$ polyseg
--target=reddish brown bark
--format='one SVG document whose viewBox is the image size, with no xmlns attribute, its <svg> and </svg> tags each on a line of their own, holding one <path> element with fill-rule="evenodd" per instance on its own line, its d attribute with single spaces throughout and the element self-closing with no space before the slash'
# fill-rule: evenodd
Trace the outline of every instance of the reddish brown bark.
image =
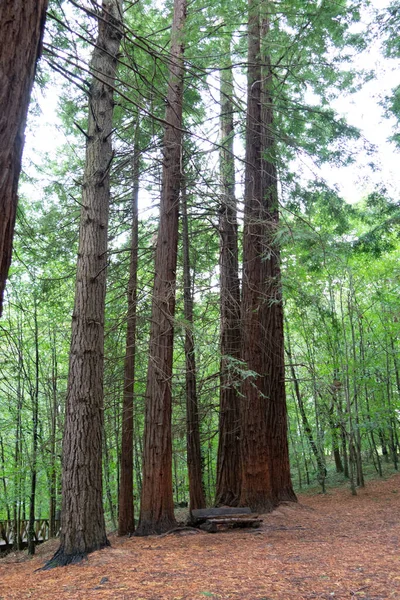
<svg viewBox="0 0 400 600">
<path fill-rule="evenodd" d="M 259 511 L 271 510 L 281 500 L 296 500 L 291 484 L 288 451 L 285 385 L 284 374 L 284 349 L 282 296 L 278 246 L 275 241 L 279 217 L 278 208 L 276 167 L 273 160 L 274 153 L 273 124 L 272 74 L 269 65 L 269 57 L 261 50 L 261 37 L 268 35 L 268 22 L 261 23 L 260 7 L 257 0 L 249 0 L 248 53 L 248 104 L 246 146 L 245 198 L 243 258 L 243 290 L 242 309 L 243 331 L 243 358 L 250 373 L 243 383 L 243 395 L 241 415 L 242 486 L 240 503 Z"/>
<path fill-rule="evenodd" d="M 193 330 L 193 300 L 190 270 L 189 238 L 186 188 L 183 184 L 182 189 L 182 229 L 183 251 L 184 291 L 184 314 L 187 325 L 185 333 L 186 393 L 187 447 L 187 459 L 189 483 L 189 504 L 190 510 L 204 508 L 206 504 L 203 483 L 202 461 L 200 431 L 196 376 L 195 348 Z"/>
<path fill-rule="evenodd" d="M 172 478 L 171 387 L 173 352 L 176 276 L 181 173 L 183 80 L 184 73 L 182 31 L 186 15 L 186 0 L 175 0 L 174 5 L 167 100 L 163 166 L 159 229 L 155 257 L 155 275 L 153 295 L 149 355 L 146 392 L 143 474 L 141 500 L 140 519 L 136 535 L 146 535 L 165 532 L 175 525 Z"/>
<path fill-rule="evenodd" d="M 128 300 L 126 346 L 124 369 L 124 388 L 122 422 L 119 502 L 118 525 L 118 535 L 123 536 L 134 532 L 135 527 L 134 518 L 133 479 L 133 437 L 134 421 L 133 417 L 134 403 L 135 361 L 136 339 L 137 278 L 138 264 L 138 209 L 140 153 L 138 144 L 139 124 L 139 119 L 136 127 L 133 160 L 132 224 L 131 237 L 130 272 L 128 286 Z"/>
<path fill-rule="evenodd" d="M 277 239 L 279 224 L 278 179 L 275 157 L 276 149 L 274 135 L 274 102 L 273 95 L 274 83 L 270 56 L 268 52 L 268 39 L 270 27 L 269 16 L 267 12 L 262 18 L 261 38 L 262 44 L 261 60 L 262 66 L 261 102 L 262 106 L 262 193 L 265 215 L 264 249 L 262 259 L 266 263 L 267 277 L 265 283 L 265 292 L 264 301 L 267 306 L 267 318 L 265 326 L 266 335 L 265 340 L 267 384 L 265 392 L 268 403 L 268 431 L 271 444 L 270 460 L 271 464 L 273 495 L 277 502 L 288 501 L 298 501 L 292 487 L 289 457 L 287 411 L 285 380 L 284 337 L 284 325 L 280 249 Z M 266 12 L 270 4 L 266 3 Z"/>
<path fill-rule="evenodd" d="M 72 331 L 64 437 L 63 441 L 62 494 L 60 548 L 46 568 L 76 562 L 88 553 L 108 545 L 105 529 L 102 499 L 103 376 L 104 358 L 104 320 L 107 256 L 107 237 L 110 191 L 110 168 L 113 156 L 111 139 L 114 102 L 113 95 L 121 33 L 122 3 L 118 0 L 103 0 L 101 17 L 98 22 L 98 37 L 90 68 L 97 76 L 92 80 L 89 102 L 85 168 L 82 190 L 82 203 L 74 309 L 72 321 Z"/>
<path fill-rule="evenodd" d="M 240 412 L 239 379 L 237 372 L 238 364 L 234 362 L 241 358 L 240 289 L 238 266 L 237 209 L 235 194 L 235 169 L 233 149 L 234 135 L 233 112 L 233 81 L 232 66 L 228 63 L 220 72 L 221 122 L 221 142 L 220 163 L 222 195 L 219 211 L 220 251 L 221 334 L 220 345 L 221 354 L 220 375 L 220 404 L 218 453 L 217 460 L 216 505 L 238 506 L 240 494 Z M 231 55 L 229 37 L 222 50 L 229 60 Z"/>
<path fill-rule="evenodd" d="M 48 0 L 1 0 L 0 5 L 0 37 L 1 41 L 0 52 L 0 317 L 2 312 L 3 296 L 12 254 L 12 247 L 17 205 L 17 192 L 24 141 L 24 134 L 31 91 L 35 75 L 36 65 L 40 52 Z"/>
</svg>

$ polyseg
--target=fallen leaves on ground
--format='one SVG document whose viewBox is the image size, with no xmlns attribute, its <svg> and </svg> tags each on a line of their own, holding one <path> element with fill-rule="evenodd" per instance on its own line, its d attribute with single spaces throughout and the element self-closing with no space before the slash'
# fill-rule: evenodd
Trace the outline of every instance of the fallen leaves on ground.
<svg viewBox="0 0 400 600">
<path fill-rule="evenodd" d="M 204 600 L 208 598 L 222 600 L 275 600 L 352 599 L 375 600 L 400 599 L 400 474 L 387 479 L 371 482 L 353 498 L 347 488 L 338 488 L 325 495 L 299 496 L 299 504 L 284 504 L 271 514 L 264 515 L 263 527 L 259 529 L 235 529 L 212 534 L 134 538 L 110 537 L 112 547 L 92 554 L 82 565 L 75 565 L 44 572 L 35 572 L 55 551 L 58 543 L 53 540 L 42 545 L 34 559 L 21 561 L 21 553 L 0 559 L 0 600 L 22 600 L 29 597 L 38 600 L 90 600 L 111 598 L 121 600 Z"/>
</svg>

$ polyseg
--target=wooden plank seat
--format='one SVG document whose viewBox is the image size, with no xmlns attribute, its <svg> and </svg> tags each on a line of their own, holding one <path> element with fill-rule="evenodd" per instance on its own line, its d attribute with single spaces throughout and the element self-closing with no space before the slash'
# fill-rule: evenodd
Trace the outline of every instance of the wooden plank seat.
<svg viewBox="0 0 400 600">
<path fill-rule="evenodd" d="M 246 507 L 235 508 L 229 507 L 222 507 L 220 508 L 200 509 L 192 510 L 190 516 L 190 524 L 203 530 L 212 533 L 217 532 L 219 528 L 226 527 L 259 527 L 263 520 L 256 514 L 251 512 L 251 509 Z"/>
</svg>

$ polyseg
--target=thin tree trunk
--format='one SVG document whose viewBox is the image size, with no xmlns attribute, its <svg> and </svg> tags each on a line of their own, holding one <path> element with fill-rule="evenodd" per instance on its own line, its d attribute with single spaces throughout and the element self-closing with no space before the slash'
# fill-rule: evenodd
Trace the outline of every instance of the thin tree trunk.
<svg viewBox="0 0 400 600">
<path fill-rule="evenodd" d="M 89 103 L 85 169 L 82 190 L 82 204 L 74 310 L 73 315 L 65 425 L 63 445 L 62 500 L 60 548 L 45 567 L 60 566 L 79 561 L 88 553 L 107 546 L 102 499 L 103 378 L 104 356 L 104 320 L 107 256 L 107 238 L 110 190 L 110 170 L 113 156 L 111 139 L 114 102 L 113 93 L 121 34 L 122 4 L 120 0 L 103 0 L 101 16 L 98 20 L 98 37 L 91 64 L 94 77 L 91 86 Z"/>
<path fill-rule="evenodd" d="M 343 471 L 344 477 L 348 478 L 350 477 L 349 472 L 349 463 L 347 447 L 347 437 L 346 424 L 343 417 L 343 413 L 341 410 L 340 424 L 341 422 L 341 441 L 342 445 L 343 465 Z"/>
<path fill-rule="evenodd" d="M 130 271 L 128 286 L 128 299 L 126 345 L 124 372 L 124 388 L 122 422 L 120 483 L 119 496 L 118 535 L 121 536 L 133 533 L 135 529 L 134 516 L 133 481 L 133 464 L 134 394 L 136 339 L 137 302 L 138 250 L 138 208 L 140 161 L 139 132 L 139 116 L 138 118 L 135 131 L 135 139 L 133 157 L 132 227 L 131 234 Z"/>
<path fill-rule="evenodd" d="M 344 360 L 344 364 L 342 364 L 342 372 L 344 375 L 344 391 L 347 419 L 347 423 L 343 424 L 344 443 L 348 438 L 348 446 L 349 450 L 348 459 L 348 474 L 352 496 L 357 494 L 354 480 L 355 450 L 354 444 L 355 444 L 353 420 L 352 409 L 350 397 L 349 363 L 349 358 L 344 310 L 343 297 L 343 289 L 341 286 L 340 291 L 340 306 L 344 352 L 343 356 Z"/>
<path fill-rule="evenodd" d="M 397 357 L 394 341 L 393 337 L 390 337 L 390 344 L 392 355 L 395 372 L 396 385 L 397 389 L 397 392 L 400 396 L 400 375 Z"/>
<path fill-rule="evenodd" d="M 396 357 L 396 353 L 394 345 L 393 337 L 390 337 L 390 344 L 392 352 L 393 364 L 394 364 L 395 374 L 397 393 L 400 394 L 400 376 L 398 367 L 398 363 Z M 398 432 L 399 419 L 393 413 L 393 423 L 395 439 L 397 449 L 400 451 L 400 446 Z"/>
<path fill-rule="evenodd" d="M 286 350 L 289 362 L 295 393 L 304 431 L 309 442 L 312 451 L 315 457 L 318 469 L 318 481 L 322 488 L 323 493 L 325 493 L 325 487 L 326 469 L 324 459 L 321 455 L 318 447 L 315 441 L 311 427 L 309 423 L 301 393 L 299 383 L 293 361 L 293 357 L 291 351 L 290 337 L 287 333 L 287 348 Z"/>
<path fill-rule="evenodd" d="M 240 407 L 238 363 L 241 357 L 240 288 L 238 265 L 237 202 L 235 196 L 235 169 L 233 149 L 234 137 L 233 108 L 233 76 L 231 60 L 231 41 L 228 36 L 223 47 L 223 54 L 227 55 L 229 63 L 220 71 L 221 131 L 220 169 L 221 179 L 221 201 L 219 211 L 220 253 L 220 276 L 221 320 L 220 347 L 221 354 L 220 373 L 220 393 L 219 434 L 217 464 L 216 505 L 238 506 L 240 496 L 240 483 L 241 479 L 240 458 Z"/>
<path fill-rule="evenodd" d="M 246 137 L 245 207 L 244 212 L 242 320 L 243 325 L 242 356 L 248 370 L 255 374 L 244 379 L 242 391 L 241 426 L 242 485 L 240 503 L 259 511 L 267 511 L 283 500 L 297 500 L 291 484 L 288 451 L 283 339 L 283 319 L 282 296 L 279 260 L 279 250 L 275 241 L 278 224 L 277 175 L 272 158 L 274 150 L 274 141 L 272 133 L 273 109 L 271 92 L 272 74 L 268 55 L 263 56 L 262 61 L 265 67 L 261 69 L 261 23 L 260 6 L 258 0 L 249 0 L 248 49 L 248 93 Z M 264 20 L 262 29 L 263 37 L 268 36 L 268 19 Z"/>
<path fill-rule="evenodd" d="M 185 337 L 186 383 L 186 407 L 187 429 L 187 459 L 189 483 L 189 501 L 190 510 L 204 508 L 206 504 L 203 483 L 203 463 L 200 436 L 200 428 L 196 376 L 195 346 L 193 332 L 193 300 L 190 270 L 189 237 L 186 183 L 182 184 L 182 231 L 183 253 L 184 297 L 184 315 L 186 323 Z"/>
<path fill-rule="evenodd" d="M 50 497 L 49 508 L 49 537 L 52 538 L 56 536 L 56 528 L 55 524 L 56 516 L 57 494 L 56 454 L 56 441 L 57 419 L 58 404 L 57 393 L 57 380 L 58 376 L 57 371 L 58 364 L 57 363 L 56 338 L 54 331 L 52 336 L 50 333 L 50 337 L 52 349 L 52 367 L 51 386 L 50 409 L 50 425 L 51 429 L 50 438 L 50 471 L 49 475 L 50 485 L 49 493 Z"/>
<path fill-rule="evenodd" d="M 328 280 L 331 329 L 332 333 L 331 349 L 333 366 L 333 380 L 331 388 L 332 392 L 332 403 L 330 408 L 328 408 L 328 418 L 331 430 L 333 451 L 335 461 L 336 473 L 344 473 L 345 477 L 348 477 L 348 469 L 346 445 L 345 438 L 342 446 L 343 462 L 340 453 L 340 439 L 343 439 L 343 430 L 342 417 L 341 400 L 339 396 L 339 391 L 342 384 L 340 380 L 339 369 L 340 344 L 338 335 L 339 325 L 336 313 L 336 306 L 334 293 L 330 277 Z M 322 312 L 321 321 L 325 317 Z M 327 325 L 326 332 L 330 331 Z"/>
<path fill-rule="evenodd" d="M 295 462 L 297 471 L 298 481 L 298 487 L 301 491 L 302 489 L 302 484 L 301 467 L 299 459 L 299 457 L 297 449 L 296 441 L 292 432 L 289 429 L 290 440 L 292 449 L 295 455 Z"/>
<path fill-rule="evenodd" d="M 355 331 L 354 320 L 353 316 L 354 308 L 352 301 L 353 297 L 355 301 L 355 292 L 353 286 L 352 273 L 349 274 L 350 284 L 350 291 L 348 295 L 348 309 L 350 325 L 352 345 L 352 353 L 353 363 L 352 368 L 353 390 L 353 400 L 355 412 L 354 418 L 355 422 L 354 446 L 357 474 L 357 485 L 361 487 L 365 487 L 365 483 L 362 464 L 362 456 L 361 452 L 362 448 L 359 413 L 359 392 L 357 378 L 357 353 Z"/>
<path fill-rule="evenodd" d="M 36 70 L 36 64 L 41 52 L 41 41 L 43 34 L 48 0 L 1 0 L 0 5 L 0 37 L 1 41 L 0 58 L 0 220 L 0 317 L 2 313 L 3 295 L 11 259 L 14 228 L 16 215 L 18 182 L 21 168 L 21 161 L 24 142 L 24 134 L 31 92 Z"/>
<path fill-rule="evenodd" d="M 310 485 L 310 479 L 307 461 L 306 456 L 306 450 L 304 442 L 304 439 L 302 435 L 299 435 L 302 452 L 301 454 L 303 458 L 305 469 L 306 477 L 306 481 L 307 485 Z M 296 416 L 297 428 L 299 432 L 301 428 L 299 412 L 298 407 L 296 402 L 295 404 Z M 299 468 L 300 470 L 300 465 Z"/>
<path fill-rule="evenodd" d="M 392 456 L 393 463 L 395 470 L 398 470 L 397 441 L 396 443 L 396 420 L 394 416 L 394 412 L 391 399 L 392 395 L 391 383 L 390 362 L 390 355 L 387 340 L 386 341 L 386 396 L 388 408 L 388 412 L 389 420 L 388 424 L 389 426 L 389 444 Z"/>
<path fill-rule="evenodd" d="M 384 431 L 381 427 L 378 432 L 379 437 L 381 442 L 382 454 L 386 463 L 388 464 L 390 460 L 389 455 L 387 448 L 387 441 L 385 436 Z"/>
<path fill-rule="evenodd" d="M 139 431 L 139 427 L 137 423 L 136 424 L 134 418 L 134 457 L 136 478 L 137 494 L 139 498 L 141 496 L 142 484 L 142 473 L 143 451 L 142 436 L 137 435 L 136 432 Z"/>
<path fill-rule="evenodd" d="M 22 481 L 21 468 L 22 444 L 22 417 L 23 395 L 23 388 L 21 378 L 23 365 L 22 356 L 22 343 L 20 327 L 20 323 L 18 321 L 18 368 L 17 391 L 17 418 L 15 432 L 14 463 L 14 471 L 16 475 L 14 482 L 14 499 L 13 516 L 14 520 L 13 529 L 13 550 L 22 550 L 22 542 L 20 538 L 20 520 L 21 510 L 22 488 L 21 479 Z"/>
<path fill-rule="evenodd" d="M 110 467 L 109 451 L 107 441 L 107 437 L 104 432 L 103 439 L 103 445 L 104 467 L 105 490 L 109 508 L 111 522 L 113 530 L 117 529 L 117 526 L 111 488 Z"/>
<path fill-rule="evenodd" d="M 35 381 L 34 386 L 31 382 L 31 392 L 30 392 L 32 404 L 32 447 L 31 470 L 31 484 L 29 510 L 28 541 L 28 555 L 35 555 L 35 533 L 34 529 L 35 519 L 35 506 L 36 494 L 37 472 L 38 435 L 39 401 L 39 333 L 38 326 L 37 303 L 36 292 L 34 292 L 34 338 L 35 360 L 34 364 L 35 370 Z"/>
<path fill-rule="evenodd" d="M 339 425 L 335 422 L 334 417 L 334 408 L 336 404 L 336 400 L 333 400 L 332 405 L 327 410 L 327 415 L 331 432 L 332 440 L 332 449 L 335 463 L 336 473 L 343 473 L 343 464 L 341 459 L 340 450 L 339 438 L 338 431 L 340 428 L 340 423 Z M 334 389 L 333 394 L 337 394 L 336 388 Z"/>
<path fill-rule="evenodd" d="M 377 445 L 375 440 L 374 429 L 375 428 L 372 421 L 369 397 L 369 387 L 367 381 L 367 374 L 365 352 L 364 335 L 363 318 L 359 309 L 358 312 L 359 340 L 360 355 L 362 366 L 362 371 L 364 383 L 364 391 L 366 410 L 366 416 L 369 426 L 370 443 L 373 454 L 376 459 L 377 471 L 380 477 L 383 477 L 381 458 L 379 454 Z"/>
<path fill-rule="evenodd" d="M 184 61 L 183 28 L 186 17 L 186 0 L 175 0 L 171 37 L 171 57 L 169 67 L 169 76 L 164 143 L 164 152 L 159 226 L 155 259 L 155 274 L 152 309 L 148 370 L 147 375 L 144 444 L 143 477 L 139 525 L 135 535 L 146 535 L 164 532 L 175 526 L 172 478 L 172 443 L 171 420 L 172 409 L 171 388 L 173 352 L 176 275 L 179 215 L 179 200 L 181 180 L 182 124 Z"/>
<path fill-rule="evenodd" d="M 6 467 L 3 439 L 0 433 L 0 457 L 2 468 L 2 472 L 3 474 L 1 478 L 3 486 L 4 498 L 4 502 L 8 521 L 11 521 L 11 513 L 9 501 L 8 496 L 8 492 L 7 479 L 5 473 L 5 465 Z"/>
<path fill-rule="evenodd" d="M 319 460 L 313 449 L 313 453 L 316 458 L 318 469 L 318 480 L 325 494 L 325 487 L 326 469 L 324 453 L 324 433 L 320 426 L 320 413 L 317 399 L 318 397 L 318 389 L 316 377 L 316 370 L 314 349 L 316 345 L 312 332 L 311 335 L 305 335 L 305 340 L 310 369 L 311 373 L 313 394 L 315 413 L 315 426 L 316 434 L 314 439 L 315 449 L 318 452 Z M 289 330 L 288 332 L 288 338 L 289 336 Z"/>
</svg>

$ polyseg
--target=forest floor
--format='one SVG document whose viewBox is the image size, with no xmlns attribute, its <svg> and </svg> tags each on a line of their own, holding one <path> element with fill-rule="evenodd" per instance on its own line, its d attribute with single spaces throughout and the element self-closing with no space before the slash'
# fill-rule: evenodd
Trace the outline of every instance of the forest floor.
<svg viewBox="0 0 400 600">
<path fill-rule="evenodd" d="M 262 528 L 229 530 L 214 534 L 204 533 L 141 538 L 120 538 L 110 535 L 112 547 L 92 554 L 83 564 L 36 572 L 58 547 L 54 539 L 42 545 L 33 559 L 28 559 L 25 553 L 11 554 L 0 560 L 0 600 L 33 598 L 39 600 L 88 600 L 113 598 L 120 600 L 193 600 L 209 598 L 224 600 L 232 599 L 255 600 L 362 599 L 367 600 L 400 599 L 400 473 L 383 480 L 370 481 L 354 498 L 347 487 L 334 488 L 325 495 L 299 495 L 299 505 L 287 504 L 265 516 Z"/>
</svg>

